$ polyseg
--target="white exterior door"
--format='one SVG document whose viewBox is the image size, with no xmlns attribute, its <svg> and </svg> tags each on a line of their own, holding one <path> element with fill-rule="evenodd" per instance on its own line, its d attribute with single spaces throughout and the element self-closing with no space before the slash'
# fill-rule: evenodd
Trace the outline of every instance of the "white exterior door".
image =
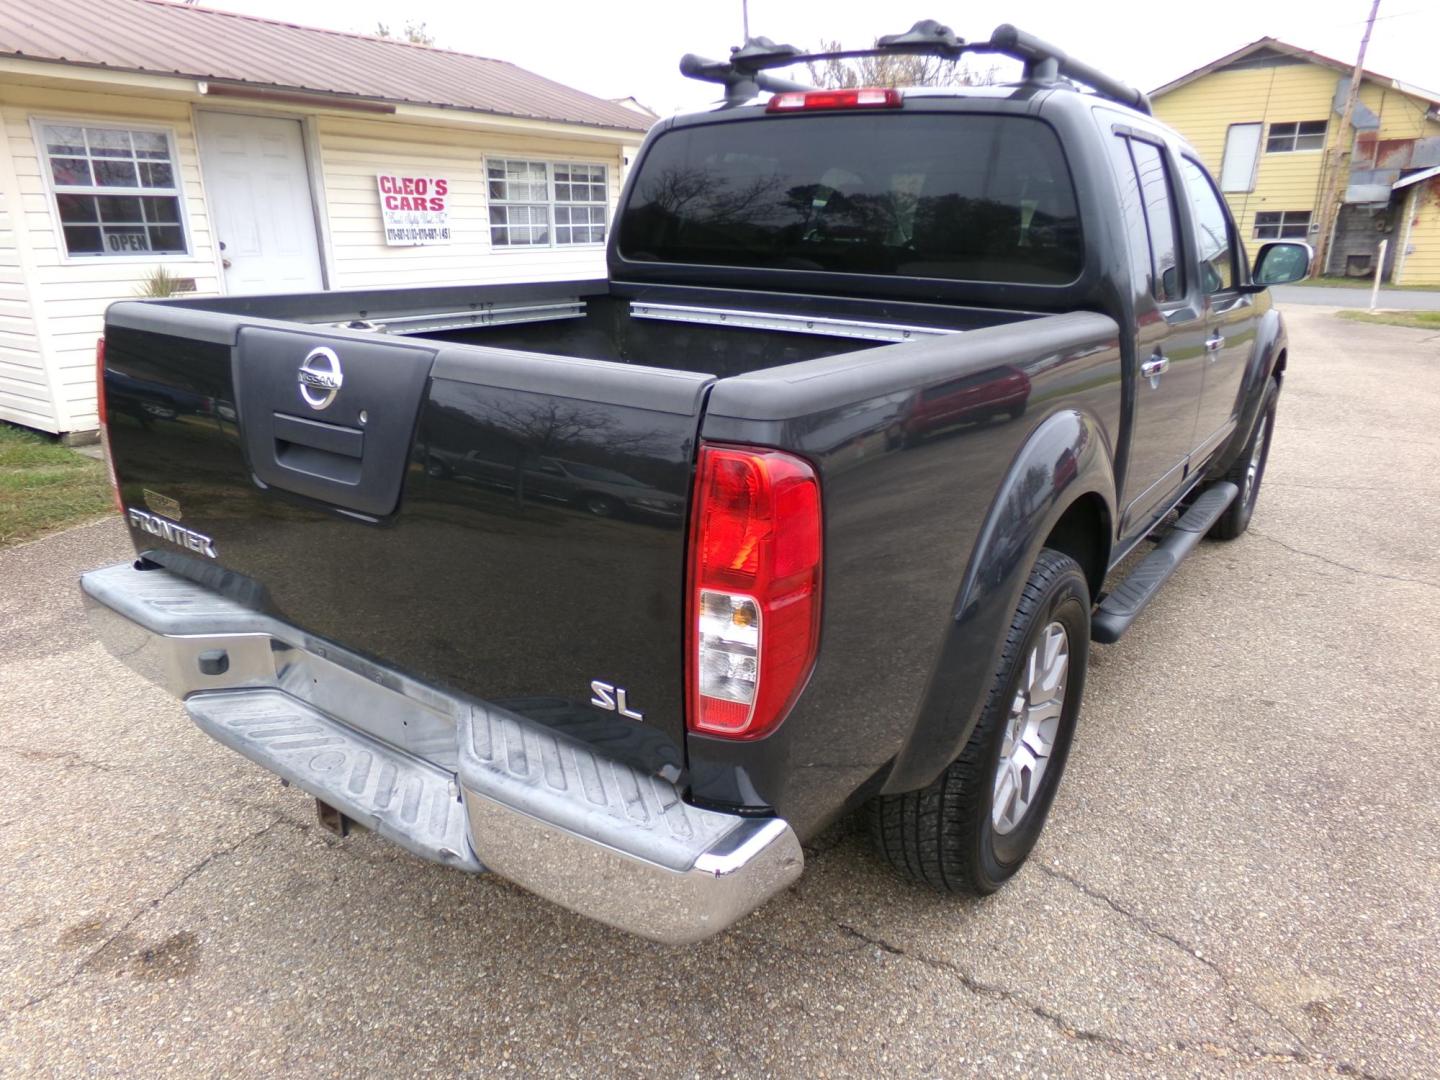
<svg viewBox="0 0 1440 1080">
<path fill-rule="evenodd" d="M 299 120 L 202 111 L 198 117 L 200 153 L 214 236 L 221 250 L 227 293 L 311 292 L 324 288 L 309 176 Z"/>
</svg>

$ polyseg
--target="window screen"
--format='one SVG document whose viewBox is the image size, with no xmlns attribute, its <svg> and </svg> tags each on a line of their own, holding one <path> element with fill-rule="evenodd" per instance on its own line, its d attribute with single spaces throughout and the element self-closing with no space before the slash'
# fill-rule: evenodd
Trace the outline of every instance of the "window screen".
<svg viewBox="0 0 1440 1080">
<path fill-rule="evenodd" d="M 47 123 L 39 126 L 67 253 L 72 256 L 107 256 L 187 253 L 187 245 L 181 218 L 179 183 L 169 137 L 163 132 L 97 126 Z"/>
<path fill-rule="evenodd" d="M 1027 117 L 906 113 L 760 118 L 677 129 L 658 138 L 642 162 L 619 232 L 620 254 L 632 261 L 719 265 L 1056 285 L 1076 279 L 1084 257 L 1074 189 L 1057 137 L 1045 123 Z"/>
</svg>

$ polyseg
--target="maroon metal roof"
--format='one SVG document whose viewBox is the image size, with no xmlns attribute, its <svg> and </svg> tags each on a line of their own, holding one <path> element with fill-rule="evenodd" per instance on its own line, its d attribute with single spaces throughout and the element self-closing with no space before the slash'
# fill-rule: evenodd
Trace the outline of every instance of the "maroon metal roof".
<svg viewBox="0 0 1440 1080">
<path fill-rule="evenodd" d="M 631 109 L 554 82 L 504 61 L 359 34 L 329 30 L 161 0 L 40 0 L 23 4 L 0 3 L 0 55 L 162 75 L 247 84 L 288 91 L 309 91 L 381 101 L 433 106 L 642 132 L 649 125 Z"/>
</svg>

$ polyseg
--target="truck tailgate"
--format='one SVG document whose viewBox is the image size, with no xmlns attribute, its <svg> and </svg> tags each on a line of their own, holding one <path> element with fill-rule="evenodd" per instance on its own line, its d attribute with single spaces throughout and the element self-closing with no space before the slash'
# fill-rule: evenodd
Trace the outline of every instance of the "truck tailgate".
<svg viewBox="0 0 1440 1080">
<path fill-rule="evenodd" d="M 684 711 L 682 645 L 685 521 L 694 448 L 708 376 L 621 364 L 323 329 L 211 312 L 121 303 L 107 316 L 105 374 L 111 451 L 130 528 L 146 557 L 313 633 L 462 694 L 498 703 L 673 781 L 683 768 Z"/>
</svg>

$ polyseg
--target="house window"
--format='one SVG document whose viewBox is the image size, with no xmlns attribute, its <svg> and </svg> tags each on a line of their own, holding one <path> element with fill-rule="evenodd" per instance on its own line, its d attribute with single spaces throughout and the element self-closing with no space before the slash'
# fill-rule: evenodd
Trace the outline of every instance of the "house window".
<svg viewBox="0 0 1440 1080">
<path fill-rule="evenodd" d="M 1327 120 L 1301 122 L 1271 123 L 1266 144 L 1266 152 L 1271 153 L 1320 150 L 1324 147 Z"/>
<path fill-rule="evenodd" d="M 78 257 L 188 253 L 181 213 L 179 183 L 173 150 L 166 132 L 95 126 L 44 123 L 40 129 L 67 254 Z"/>
<path fill-rule="evenodd" d="M 491 239 L 493 246 L 555 246 L 600 243 L 605 239 L 608 196 L 608 166 L 600 164 L 546 162 L 493 158 L 486 164 L 489 187 Z"/>
<path fill-rule="evenodd" d="M 1309 233 L 1311 211 L 1281 211 L 1279 212 L 1257 212 L 1254 223 L 1253 238 L 1259 240 L 1292 239 L 1305 239 Z"/>
</svg>

